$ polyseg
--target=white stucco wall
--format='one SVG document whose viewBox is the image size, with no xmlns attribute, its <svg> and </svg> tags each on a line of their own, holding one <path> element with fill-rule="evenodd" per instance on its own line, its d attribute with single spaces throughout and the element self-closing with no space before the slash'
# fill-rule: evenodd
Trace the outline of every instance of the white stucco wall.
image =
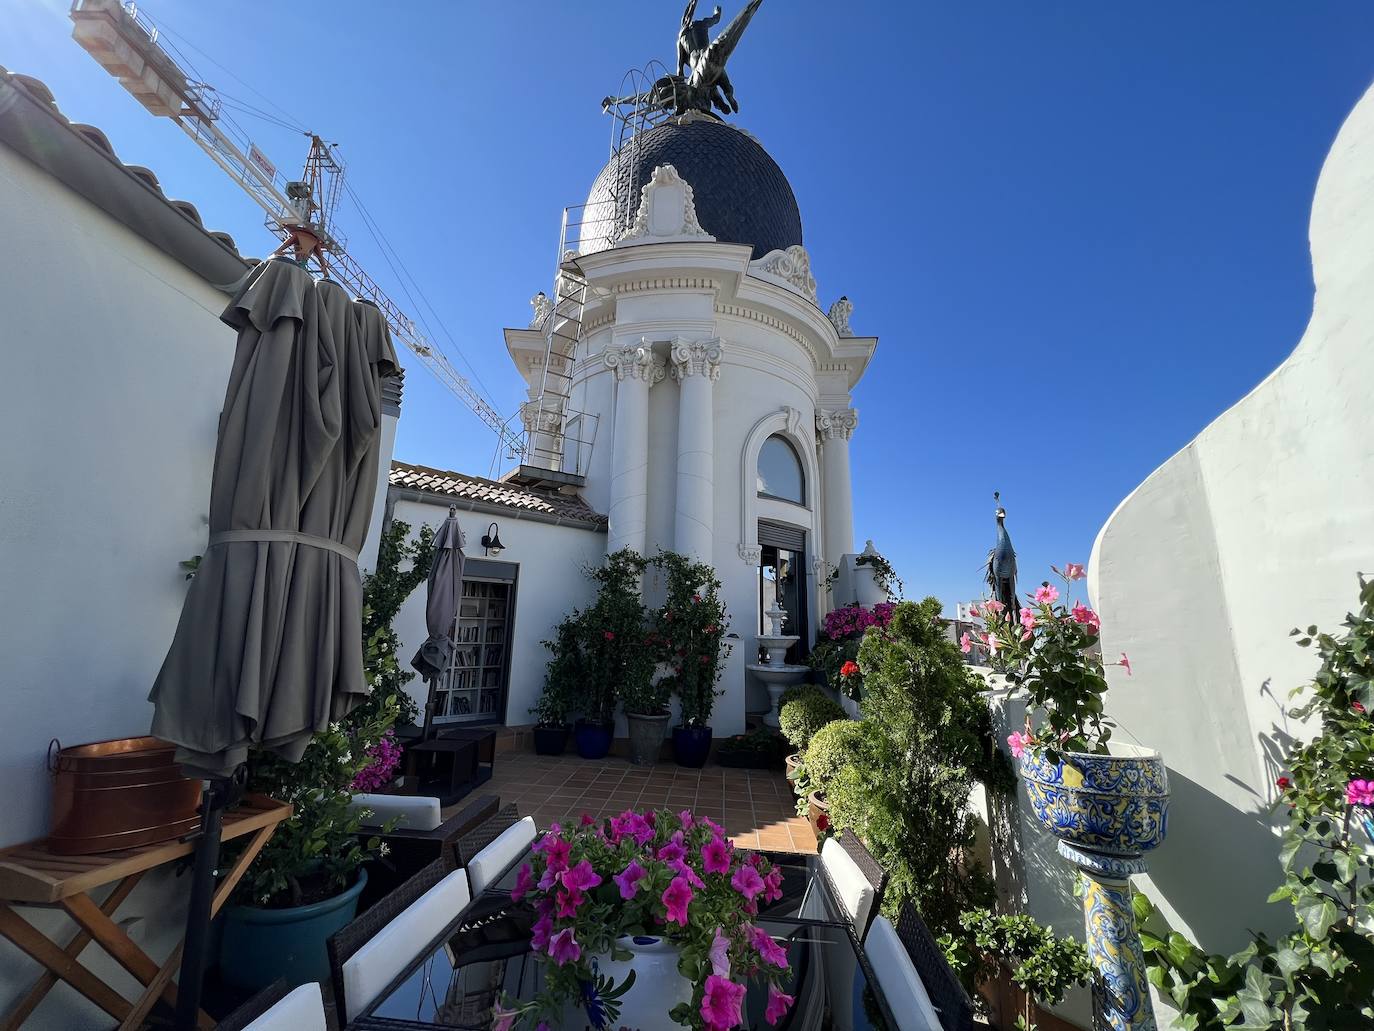
<svg viewBox="0 0 1374 1031">
<path fill-rule="evenodd" d="M 0 283 L 3 349 L 8 361 L 0 423 L 0 553 L 5 590 L 0 592 L 1 699 L 0 774 L 7 788 L 0 824 L 0 846 L 41 836 L 48 828 L 49 785 L 43 759 L 50 738 L 71 744 L 147 733 L 152 713 L 146 697 L 173 635 L 187 584 L 177 563 L 203 550 L 216 425 L 234 346 L 234 333 L 217 320 L 227 298 L 23 159 L 0 146 L 0 235 L 8 259 Z M 119 915 L 143 918 L 133 934 L 155 958 L 165 954 L 178 928 L 180 893 L 159 876 L 142 883 Z M 66 987 L 58 987 L 25 1026 L 71 1030 L 108 1027 L 109 1019 Z M 0 1012 L 36 977 L 40 969 L 6 943 L 0 943 Z M 92 946 L 83 957 L 130 997 L 136 987 Z M 55 915 L 22 911 L 44 930 L 64 925 Z"/>
<path fill-rule="evenodd" d="M 1105 654 L 1129 653 L 1135 676 L 1112 669 L 1108 710 L 1121 726 L 1121 737 L 1159 748 L 1168 763 L 1173 799 L 1169 836 L 1141 884 L 1173 921 L 1211 950 L 1229 952 L 1248 941 L 1247 928 L 1272 931 L 1290 924 L 1291 910 L 1263 901 L 1280 878 L 1276 835 L 1269 811 L 1286 743 L 1299 729 L 1286 714 L 1289 691 L 1312 676 L 1315 657 L 1292 644 L 1288 630 L 1313 623 L 1335 629 L 1356 598 L 1356 571 L 1374 572 L 1374 411 L 1368 399 L 1374 373 L 1374 100 L 1372 88 L 1350 114 L 1323 167 L 1313 204 L 1310 240 L 1316 291 L 1311 321 L 1295 351 L 1274 373 L 1164 464 L 1122 503 L 1098 535 L 1091 564 L 1090 589 L 1102 616 Z"/>
<path fill-rule="evenodd" d="M 465 554 L 473 558 L 484 557 L 479 541 L 492 521 L 497 521 L 504 550 L 492 560 L 519 565 L 509 691 L 504 723 L 513 727 L 535 722 L 528 710 L 541 694 L 549 655 L 541 642 L 552 637 L 553 628 L 574 607 L 583 607 L 595 598 L 594 584 L 582 573 L 586 567 L 600 565 L 605 555 L 605 532 L 550 524 L 503 515 L 460 510 L 457 518 L 467 538 Z M 411 657 L 427 637 L 425 618 L 425 587 L 421 584 L 404 603 L 392 625 L 400 638 L 399 661 L 408 670 Z M 438 527 L 448 515 L 448 502 L 437 498 L 434 502 L 397 499 L 391 516 L 409 524 L 413 535 L 424 525 Z M 406 688 L 423 709 L 428 694 L 425 683 L 417 676 Z"/>
</svg>

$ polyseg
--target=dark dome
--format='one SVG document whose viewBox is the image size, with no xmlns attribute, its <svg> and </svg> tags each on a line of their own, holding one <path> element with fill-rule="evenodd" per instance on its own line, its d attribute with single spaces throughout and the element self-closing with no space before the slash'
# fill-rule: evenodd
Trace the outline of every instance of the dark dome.
<svg viewBox="0 0 1374 1031">
<path fill-rule="evenodd" d="M 636 144 L 628 144 L 622 151 L 617 192 L 611 188 L 618 172 L 614 161 L 601 170 L 588 196 L 581 249 L 585 251 L 603 248 L 634 221 L 642 189 L 656 167 L 670 163 L 693 189 L 697 218 L 703 229 L 721 242 L 752 245 L 754 260 L 774 250 L 802 244 L 801 218 L 792 190 L 780 168 L 755 139 L 730 125 L 712 118 L 695 118 L 682 125 L 675 119 L 641 133 Z"/>
</svg>

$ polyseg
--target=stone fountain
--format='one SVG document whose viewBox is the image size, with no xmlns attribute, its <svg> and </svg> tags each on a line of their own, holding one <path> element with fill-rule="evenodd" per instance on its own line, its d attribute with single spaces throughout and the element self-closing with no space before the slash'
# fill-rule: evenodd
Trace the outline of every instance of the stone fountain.
<svg viewBox="0 0 1374 1031">
<path fill-rule="evenodd" d="M 770 709 L 763 719 L 765 725 L 776 729 L 779 725 L 779 701 L 782 694 L 788 687 L 802 682 L 810 673 L 809 666 L 785 663 L 785 652 L 800 639 L 797 635 L 786 635 L 781 632 L 787 613 L 776 599 L 772 607 L 764 613 L 771 625 L 771 633 L 758 635 L 758 644 L 765 657 L 765 662 L 746 665 L 746 669 L 755 675 L 767 688 L 770 699 Z"/>
</svg>

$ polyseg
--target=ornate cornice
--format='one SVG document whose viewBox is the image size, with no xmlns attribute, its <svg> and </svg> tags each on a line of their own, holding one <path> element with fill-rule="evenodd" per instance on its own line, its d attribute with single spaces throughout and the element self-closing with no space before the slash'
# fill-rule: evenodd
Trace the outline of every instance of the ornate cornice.
<svg viewBox="0 0 1374 1031">
<path fill-rule="evenodd" d="M 856 409 L 850 408 L 825 410 L 818 408 L 816 412 L 816 429 L 821 440 L 842 439 L 848 442 L 857 426 L 858 414 Z"/>
<path fill-rule="evenodd" d="M 753 308 L 737 305 L 717 304 L 714 309 L 716 313 L 751 320 L 777 330 L 791 338 L 804 348 L 814 365 L 818 360 L 817 352 L 800 331 L 790 324 L 776 317 Z"/>
<path fill-rule="evenodd" d="M 629 345 L 619 348 L 607 348 L 601 356 L 605 366 L 613 371 L 618 382 L 628 379 L 635 380 L 642 380 L 651 385 L 661 381 L 666 373 L 665 362 L 655 359 L 648 341 L 642 341 L 637 345 Z"/>
<path fill-rule="evenodd" d="M 702 341 L 690 341 L 680 338 L 675 338 L 672 343 L 670 354 L 673 377 L 680 381 L 690 375 L 704 375 L 712 382 L 718 381 L 724 348 L 718 338 Z"/>
<path fill-rule="evenodd" d="M 715 291 L 719 289 L 719 281 L 708 277 L 661 277 L 620 282 L 613 285 L 611 289 L 614 294 L 620 296 L 643 292 L 667 290 L 704 290 Z"/>
</svg>

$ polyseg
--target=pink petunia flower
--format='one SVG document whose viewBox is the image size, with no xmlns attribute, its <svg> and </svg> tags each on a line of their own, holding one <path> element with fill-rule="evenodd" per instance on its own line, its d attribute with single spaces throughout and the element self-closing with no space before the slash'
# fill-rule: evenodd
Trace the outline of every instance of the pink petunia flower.
<svg viewBox="0 0 1374 1031">
<path fill-rule="evenodd" d="M 490 1031 L 511 1031 L 519 1015 L 519 1011 L 506 1009 L 499 1002 L 493 1005 L 491 1012 L 492 1022 Z"/>
<path fill-rule="evenodd" d="M 1025 732 L 1014 732 L 1007 736 L 1007 742 L 1014 757 L 1019 759 L 1023 756 L 1031 740 L 1029 734 Z"/>
<path fill-rule="evenodd" d="M 577 916 L 578 907 L 585 901 L 585 896 L 581 891 L 576 889 L 564 890 L 560 889 L 555 896 L 555 914 L 560 920 Z"/>
<path fill-rule="evenodd" d="M 746 990 L 746 985 L 736 984 L 725 978 L 713 974 L 707 976 L 704 994 L 700 1008 L 700 1013 L 709 1031 L 728 1031 L 742 1022 L 742 1005 Z"/>
<path fill-rule="evenodd" d="M 1130 661 L 1127 656 L 1126 653 L 1122 652 L 1118 665 L 1122 666 L 1126 671 L 1128 675 L 1132 675 L 1132 669 Z"/>
<path fill-rule="evenodd" d="M 694 897 L 694 893 L 689 883 L 684 877 L 678 876 L 673 879 L 661 895 L 661 899 L 667 910 L 666 917 L 668 921 L 677 923 L 684 928 L 688 922 L 688 906 Z"/>
<path fill-rule="evenodd" d="M 731 861 L 731 854 L 728 842 L 719 837 L 715 837 L 702 848 L 703 870 L 709 874 L 723 874 L 728 873 Z"/>
<path fill-rule="evenodd" d="M 1374 807 L 1374 780 L 1360 779 L 1352 779 L 1346 786 L 1346 799 L 1348 804 L 1354 806 Z"/>
<path fill-rule="evenodd" d="M 687 809 L 683 809 L 678 815 L 683 831 L 688 831 L 692 828 L 694 821 L 691 811 Z"/>
<path fill-rule="evenodd" d="M 1036 604 L 1053 604 L 1059 597 L 1059 592 L 1054 586 L 1047 584 L 1043 584 L 1035 590 L 1033 599 Z"/>
<path fill-rule="evenodd" d="M 712 965 L 713 973 L 717 976 L 726 978 L 730 977 L 730 963 L 728 955 L 730 942 L 723 933 L 722 928 L 716 927 L 708 955 Z"/>
<path fill-rule="evenodd" d="M 783 893 L 781 887 L 783 879 L 783 872 L 775 866 L 764 879 L 765 885 L 764 898 L 769 901 L 775 901 L 782 898 Z"/>
<path fill-rule="evenodd" d="M 549 957 L 559 966 L 577 962 L 581 954 L 581 947 L 577 942 L 572 928 L 565 928 L 554 935 L 549 944 Z"/>
<path fill-rule="evenodd" d="M 771 1026 L 775 1026 L 784 1018 L 795 1001 L 795 997 L 784 993 L 774 984 L 769 985 L 768 1001 L 765 1013 L 765 1018 Z"/>
<path fill-rule="evenodd" d="M 594 870 L 590 862 L 584 859 L 577 866 L 562 873 L 560 879 L 565 887 L 573 890 L 584 891 L 596 887 L 602 883 L 602 878 Z"/>
<path fill-rule="evenodd" d="M 589 813 L 583 812 L 580 817 L 580 824 L 584 827 L 593 825 L 596 821 Z"/>
<path fill-rule="evenodd" d="M 743 865 L 737 869 L 731 880 L 731 885 L 750 902 L 765 889 L 765 881 L 752 866 Z"/>
<path fill-rule="evenodd" d="M 530 864 L 524 863 L 517 873 L 516 881 L 511 891 L 512 901 L 519 902 L 535 884 Z"/>
<path fill-rule="evenodd" d="M 552 932 L 553 922 L 551 913 L 547 913 L 534 923 L 532 928 L 531 947 L 535 952 L 544 951 L 548 946 Z"/>
<path fill-rule="evenodd" d="M 745 929 L 749 942 L 760 954 L 766 962 L 782 970 L 788 969 L 789 965 L 786 951 L 773 938 L 768 932 L 752 924 L 745 924 Z"/>
<path fill-rule="evenodd" d="M 647 871 L 635 860 L 631 860 L 628 866 L 619 874 L 613 876 L 613 881 L 618 885 L 622 899 L 629 900 L 633 898 L 637 892 L 639 882 L 647 876 Z"/>
<path fill-rule="evenodd" d="M 692 867 L 683 859 L 669 861 L 667 865 L 675 874 L 685 878 L 690 886 L 695 889 L 705 888 L 705 882 L 700 878 Z"/>
</svg>

